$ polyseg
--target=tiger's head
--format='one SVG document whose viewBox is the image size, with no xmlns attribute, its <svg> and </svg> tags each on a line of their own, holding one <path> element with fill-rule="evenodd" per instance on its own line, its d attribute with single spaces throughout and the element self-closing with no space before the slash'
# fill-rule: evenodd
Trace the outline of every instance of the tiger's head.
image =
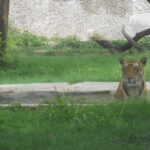
<svg viewBox="0 0 150 150">
<path fill-rule="evenodd" d="M 129 83 L 133 84 L 137 81 L 140 81 L 144 79 L 144 66 L 146 65 L 147 59 L 148 58 L 144 57 L 139 60 L 126 60 L 122 58 L 120 58 L 120 61 L 122 73 L 122 80 Z"/>
</svg>

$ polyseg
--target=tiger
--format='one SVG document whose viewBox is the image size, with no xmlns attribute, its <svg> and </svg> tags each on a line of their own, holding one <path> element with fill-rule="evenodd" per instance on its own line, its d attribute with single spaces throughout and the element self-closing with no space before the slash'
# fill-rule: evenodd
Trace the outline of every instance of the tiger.
<svg viewBox="0 0 150 150">
<path fill-rule="evenodd" d="M 121 65 L 121 70 L 122 76 L 119 85 L 115 94 L 115 97 L 119 99 L 123 99 L 133 97 L 137 97 L 146 96 L 146 84 L 144 76 L 145 69 L 144 69 L 147 62 L 147 58 L 145 57 L 143 57 L 139 60 L 125 60 L 124 58 L 120 58 L 119 60 Z"/>
</svg>

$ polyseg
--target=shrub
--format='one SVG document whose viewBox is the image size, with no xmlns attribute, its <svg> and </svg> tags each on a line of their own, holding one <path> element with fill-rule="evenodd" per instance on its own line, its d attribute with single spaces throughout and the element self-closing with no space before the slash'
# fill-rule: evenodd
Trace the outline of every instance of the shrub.
<svg viewBox="0 0 150 150">
<path fill-rule="evenodd" d="M 29 31 L 22 32 L 17 29 L 13 27 L 9 26 L 8 33 L 8 46 L 13 47 L 39 47 L 46 46 L 48 45 L 48 41 L 49 41 L 46 37 L 38 36 L 37 36 L 33 34 L 28 32 Z"/>
</svg>

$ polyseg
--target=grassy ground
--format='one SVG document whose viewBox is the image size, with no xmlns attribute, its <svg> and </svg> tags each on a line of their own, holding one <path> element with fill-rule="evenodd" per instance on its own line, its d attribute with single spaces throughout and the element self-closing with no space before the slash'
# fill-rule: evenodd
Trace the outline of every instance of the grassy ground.
<svg viewBox="0 0 150 150">
<path fill-rule="evenodd" d="M 146 38 L 140 41 L 140 44 L 144 47 L 145 53 L 140 54 L 136 52 L 131 55 L 123 53 L 118 53 L 114 55 L 110 54 L 108 50 L 101 47 L 94 41 L 85 41 L 87 42 L 80 41 L 74 37 L 70 37 L 65 39 L 55 38 L 49 40 L 43 37 L 38 37 L 30 33 L 26 32 L 21 32 L 13 28 L 9 28 L 8 38 L 7 61 L 5 65 L 0 65 L 0 84 L 9 83 L 20 83 L 43 82 L 68 82 L 93 81 L 119 81 L 120 77 L 120 65 L 118 60 L 120 56 L 131 59 L 135 58 L 139 58 L 145 55 L 148 59 L 148 63 L 146 69 L 146 79 L 150 81 L 150 60 L 150 54 L 149 49 L 150 45 L 149 38 Z M 48 53 L 44 55 L 42 54 L 36 54 L 35 51 L 40 49 L 41 50 L 48 50 Z M 121 45 L 126 41 L 112 41 L 116 45 Z M 54 45 L 51 44 L 54 43 Z"/>
<path fill-rule="evenodd" d="M 150 140 L 150 103 L 145 100 L 135 100 L 123 102 L 111 102 L 107 105 L 99 104 L 83 106 L 67 106 L 65 102 L 60 99 L 57 99 L 57 103 L 49 103 L 49 107 L 38 107 L 34 109 L 24 109 L 17 106 L 0 109 L 0 150 L 80 150 L 149 150 Z M 57 45 L 53 47 L 48 44 L 49 41 L 43 37 L 39 38 L 26 32 L 21 34 L 16 30 L 10 30 L 8 41 L 7 60 L 6 64 L 0 66 L 0 83 L 17 83 L 40 82 L 60 82 L 65 81 L 69 82 L 88 81 L 119 81 L 120 75 L 120 67 L 118 59 L 121 56 L 128 58 L 139 58 L 145 55 L 148 59 L 148 63 L 146 69 L 146 79 L 150 81 L 150 61 L 149 44 L 146 45 L 150 40 L 141 41 L 142 45 L 144 42 L 144 49 L 147 51 L 142 54 L 134 53 L 133 55 L 125 54 L 119 54 L 111 55 L 93 41 L 83 42 L 73 39 L 61 40 Z M 35 54 L 35 49 L 45 49 L 50 52 L 46 55 L 39 55 Z M 117 42 L 117 44 L 121 44 L 121 42 Z"/>
<path fill-rule="evenodd" d="M 3 150 L 44 150 L 93 150 L 149 150 L 150 140 L 150 103 L 143 100 L 136 100 L 138 101 L 117 102 L 113 102 L 107 105 L 95 105 L 82 107 L 80 106 L 68 106 L 64 104 L 66 103 L 50 104 L 49 107 L 39 107 L 33 110 L 29 109 L 22 109 L 19 107 L 0 109 L 0 149 Z"/>
<path fill-rule="evenodd" d="M 13 53 L 9 59 L 8 58 L 8 63 L 0 69 L 0 83 L 19 83 L 42 82 L 68 82 L 91 81 L 119 81 L 120 77 L 120 65 L 118 60 L 121 55 L 121 54 L 112 55 L 102 54 L 101 53 L 85 54 L 74 56 L 76 55 L 53 55 L 41 56 L 37 55 L 30 51 L 30 52 L 26 53 L 18 51 L 13 51 Z M 148 58 L 148 62 L 146 68 L 146 80 L 150 81 L 150 75 L 149 77 L 150 71 L 150 52 L 146 52 L 142 54 L 135 53 L 134 55 L 125 55 L 123 56 L 131 59 L 136 58 L 141 58 L 139 57 L 145 56 Z"/>
</svg>

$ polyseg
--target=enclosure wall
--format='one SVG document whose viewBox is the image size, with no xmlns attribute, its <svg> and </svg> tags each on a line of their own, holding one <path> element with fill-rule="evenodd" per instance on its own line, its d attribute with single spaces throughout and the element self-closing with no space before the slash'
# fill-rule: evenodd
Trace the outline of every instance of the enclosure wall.
<svg viewBox="0 0 150 150">
<path fill-rule="evenodd" d="M 47 37 L 52 37 L 56 36 L 63 37 L 74 35 L 82 40 L 86 40 L 94 33 L 99 34 L 102 38 L 111 39 L 118 39 L 122 38 L 121 29 L 123 25 L 128 21 L 129 16 L 133 14 L 138 13 L 150 12 L 150 4 L 145 0 L 112 0 L 114 1 L 108 0 L 11 0 L 10 3 L 10 15 L 9 13 L 10 23 L 19 29 L 23 30 L 28 30 L 28 31 L 38 35 L 43 35 Z"/>
</svg>

